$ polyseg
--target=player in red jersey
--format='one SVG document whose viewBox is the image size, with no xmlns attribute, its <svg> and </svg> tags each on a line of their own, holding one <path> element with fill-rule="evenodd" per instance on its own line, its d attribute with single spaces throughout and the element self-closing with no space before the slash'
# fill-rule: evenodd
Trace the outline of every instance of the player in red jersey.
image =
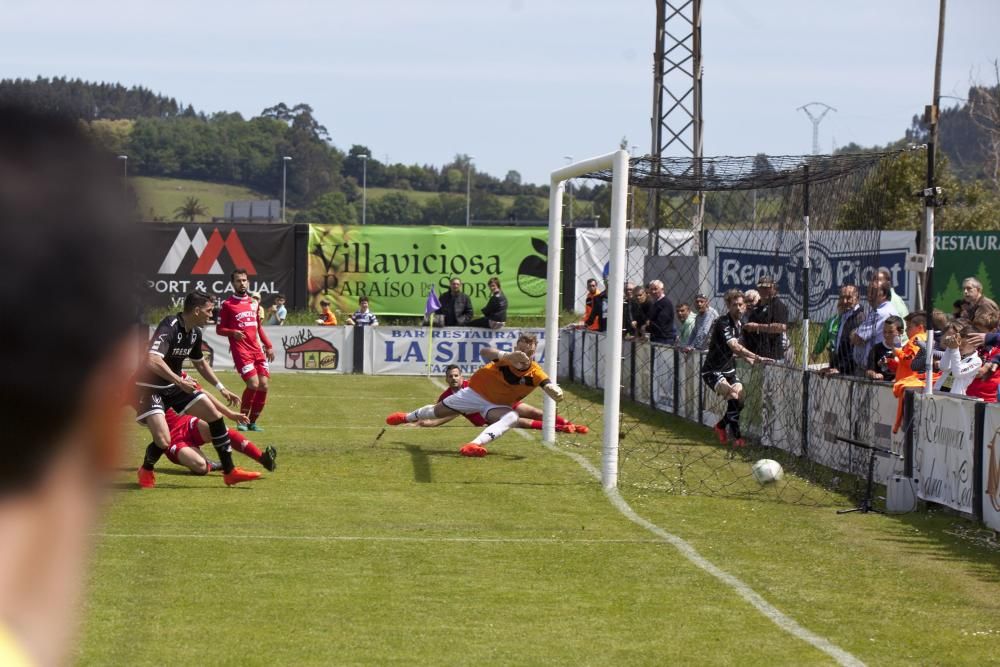
<svg viewBox="0 0 1000 667">
<path fill-rule="evenodd" d="M 249 417 L 248 425 L 238 424 L 238 430 L 263 431 L 256 423 L 265 405 L 270 377 L 268 365 L 275 357 L 272 345 L 262 326 L 257 305 L 248 294 L 249 281 L 247 269 L 237 268 L 231 273 L 231 284 L 235 293 L 222 303 L 216 333 L 228 337 L 235 368 L 247 386 L 242 395 L 240 411 Z"/>
<path fill-rule="evenodd" d="M 210 440 L 210 431 L 206 422 L 190 415 L 180 415 L 168 409 L 165 416 L 170 431 L 171 445 L 166 451 L 166 456 L 171 462 L 186 467 L 196 475 L 204 475 L 217 469 L 217 464 L 206 459 L 201 451 L 201 446 Z M 276 468 L 276 449 L 269 446 L 262 452 L 258 447 L 235 429 L 229 429 L 230 440 L 233 448 L 258 462 L 266 469 L 273 472 Z"/>
<path fill-rule="evenodd" d="M 519 401 L 511 405 L 519 416 L 515 428 L 540 430 L 542 426 L 543 410 Z M 441 402 L 461 389 L 469 386 L 469 382 L 465 379 L 461 370 L 458 366 L 453 364 L 446 367 L 445 380 L 448 386 L 437 398 L 437 402 Z M 587 434 L 590 429 L 584 425 L 572 423 L 561 416 L 556 415 L 556 431 L 567 433 Z M 423 427 L 433 427 L 440 426 L 453 420 L 457 415 L 447 417 L 418 420 L 417 425 Z M 473 426 L 484 427 L 488 425 L 480 413 L 462 414 Z"/>
</svg>

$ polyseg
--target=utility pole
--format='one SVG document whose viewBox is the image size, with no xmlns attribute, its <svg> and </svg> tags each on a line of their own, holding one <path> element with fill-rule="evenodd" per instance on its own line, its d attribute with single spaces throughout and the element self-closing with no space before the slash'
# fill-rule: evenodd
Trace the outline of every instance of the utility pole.
<svg viewBox="0 0 1000 667">
<path fill-rule="evenodd" d="M 812 122 L 813 126 L 813 131 L 812 154 L 816 155 L 820 154 L 819 131 L 819 125 L 827 113 L 831 110 L 835 112 L 838 110 L 822 102 L 811 102 L 796 109 L 805 112 Z M 823 107 L 823 111 L 816 116 L 808 109 L 812 106 Z"/>
<path fill-rule="evenodd" d="M 927 149 L 927 170 L 926 188 L 923 193 L 925 206 L 925 222 L 923 230 L 923 241 L 925 245 L 925 268 L 923 284 L 924 310 L 929 315 L 933 310 L 932 278 L 933 274 L 935 242 L 934 238 L 935 208 L 938 203 L 939 190 L 936 186 L 935 173 L 936 148 L 938 141 L 938 123 L 940 96 L 940 87 L 946 7 L 946 0 L 940 0 L 939 9 L 939 22 L 937 38 L 932 104 L 925 108 L 924 120 L 929 126 L 929 139 Z M 933 390 L 933 374 L 928 372 L 925 392 L 930 395 Z M 928 349 L 934 349 L 933 327 L 928 327 Z"/>
</svg>

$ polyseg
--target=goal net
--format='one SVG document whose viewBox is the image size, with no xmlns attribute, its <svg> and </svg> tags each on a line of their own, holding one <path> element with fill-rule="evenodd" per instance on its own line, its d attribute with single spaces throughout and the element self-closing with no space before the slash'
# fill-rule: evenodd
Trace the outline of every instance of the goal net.
<svg viewBox="0 0 1000 667">
<path fill-rule="evenodd" d="M 901 172 L 894 167 L 904 152 L 825 156 L 767 156 L 690 159 L 630 159 L 621 151 L 561 168 L 551 175 L 549 285 L 559 285 L 559 267 L 574 266 L 573 274 L 562 275 L 563 290 L 574 290 L 577 312 L 586 312 L 589 302 L 601 311 L 586 326 L 558 327 L 560 296 L 555 288 L 548 293 L 546 339 L 557 343 L 546 358 L 546 369 L 572 391 L 560 408 L 573 421 L 599 424 L 596 436 L 570 438 L 570 445 L 600 458 L 604 486 L 626 485 L 652 492 L 721 495 L 766 495 L 795 503 L 837 504 L 857 492 L 869 461 L 869 451 L 850 443 L 863 441 L 900 453 L 907 425 L 892 433 L 898 402 L 890 384 L 865 379 L 863 371 L 872 344 L 841 341 L 828 324 L 843 306 L 845 286 L 864 310 L 880 281 L 889 285 L 893 299 L 905 305 L 917 303 L 915 275 L 905 271 L 906 255 L 916 251 L 915 233 L 885 230 L 900 227 L 889 206 Z M 749 321 L 765 325 L 755 334 L 744 328 L 745 339 L 775 362 L 736 365 L 746 394 L 740 420 L 744 447 L 720 442 L 711 429 L 727 411 L 726 402 L 707 388 L 700 375 L 712 319 L 727 315 L 723 296 L 729 289 L 740 289 L 747 297 Z M 562 261 L 562 199 L 565 181 L 576 176 L 606 181 L 611 190 L 611 223 L 608 229 L 576 230 L 575 263 Z M 654 297 L 641 291 L 660 280 L 673 317 L 674 332 L 666 337 L 646 323 Z M 787 474 L 784 483 L 762 486 L 753 479 L 750 465 L 759 458 L 778 459 Z M 831 350 L 857 358 L 862 371 L 832 374 L 828 369 Z M 904 467 L 899 456 L 882 456 L 876 463 L 876 481 L 883 483 Z M 597 281 L 597 298 L 581 289 L 589 278 Z M 650 216 L 649 202 L 660 200 L 660 211 Z M 552 423 L 545 421 L 546 437 L 552 439 Z M 602 414 L 594 414 L 595 402 L 603 406 Z M 645 196 L 656 189 L 660 198 Z"/>
</svg>

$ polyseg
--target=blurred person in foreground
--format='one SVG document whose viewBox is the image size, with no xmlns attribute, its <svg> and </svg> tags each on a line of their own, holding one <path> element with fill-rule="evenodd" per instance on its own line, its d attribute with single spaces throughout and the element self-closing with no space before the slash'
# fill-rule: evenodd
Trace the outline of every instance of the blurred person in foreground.
<svg viewBox="0 0 1000 667">
<path fill-rule="evenodd" d="M 18 312 L 21 316 L 0 329 L 0 357 L 6 375 L 0 414 L 5 429 L 0 454 L 0 665 L 59 665 L 70 660 L 87 563 L 109 483 L 121 458 L 125 423 L 121 409 L 136 358 L 136 311 L 132 305 L 133 274 L 129 261 L 135 246 L 117 161 L 90 144 L 76 121 L 0 104 L 0 270 L 2 312 Z M 71 284 L 75 296 L 61 304 L 57 318 L 45 300 L 28 298 L 14 285 L 24 285 L 41 294 L 58 294 Z"/>
</svg>

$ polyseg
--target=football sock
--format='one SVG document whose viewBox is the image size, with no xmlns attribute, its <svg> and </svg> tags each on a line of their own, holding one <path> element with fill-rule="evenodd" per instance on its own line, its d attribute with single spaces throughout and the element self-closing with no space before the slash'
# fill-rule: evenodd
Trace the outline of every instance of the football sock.
<svg viewBox="0 0 1000 667">
<path fill-rule="evenodd" d="M 249 419 L 251 423 L 255 423 L 263 410 L 267 397 L 267 390 L 257 390 L 253 398 L 249 414 Z"/>
<path fill-rule="evenodd" d="M 164 450 L 157 446 L 155 442 L 150 442 L 146 449 L 142 466 L 145 470 L 153 471 L 156 464 L 163 454 Z"/>
<path fill-rule="evenodd" d="M 260 461 L 262 454 L 258 447 L 244 436 L 238 431 L 231 429 L 229 431 L 230 442 L 233 448 L 256 461 Z"/>
<path fill-rule="evenodd" d="M 241 398 L 240 413 L 249 415 L 253 407 L 254 399 L 257 390 L 248 387 L 243 392 Z"/>
<path fill-rule="evenodd" d="M 213 445 L 219 457 L 224 472 L 229 474 L 234 468 L 231 452 L 231 444 L 228 431 L 222 418 L 208 423 Z"/>
<path fill-rule="evenodd" d="M 725 416 L 725 420 L 729 423 L 730 429 L 734 437 L 738 438 L 742 437 L 740 430 L 740 414 L 743 408 L 743 402 L 736 399 L 729 399 L 727 402 L 727 408 Z"/>
<path fill-rule="evenodd" d="M 541 430 L 542 428 L 542 421 L 538 420 L 532 420 L 530 423 L 530 428 L 532 429 Z M 558 417 L 557 420 L 557 425 L 560 425 L 558 421 Z"/>
<path fill-rule="evenodd" d="M 505 414 L 496 422 L 490 425 L 478 436 L 471 443 L 483 446 L 499 437 L 516 424 L 518 417 L 517 413 L 512 410 Z"/>
<path fill-rule="evenodd" d="M 434 411 L 435 404 L 429 404 L 407 414 L 406 418 L 407 422 L 413 423 L 423 419 L 432 419 L 436 418 Z"/>
<path fill-rule="evenodd" d="M 570 424 L 571 422 L 563 417 L 558 415 L 556 415 L 555 421 L 556 425 L 558 425 L 562 426 Z"/>
</svg>

